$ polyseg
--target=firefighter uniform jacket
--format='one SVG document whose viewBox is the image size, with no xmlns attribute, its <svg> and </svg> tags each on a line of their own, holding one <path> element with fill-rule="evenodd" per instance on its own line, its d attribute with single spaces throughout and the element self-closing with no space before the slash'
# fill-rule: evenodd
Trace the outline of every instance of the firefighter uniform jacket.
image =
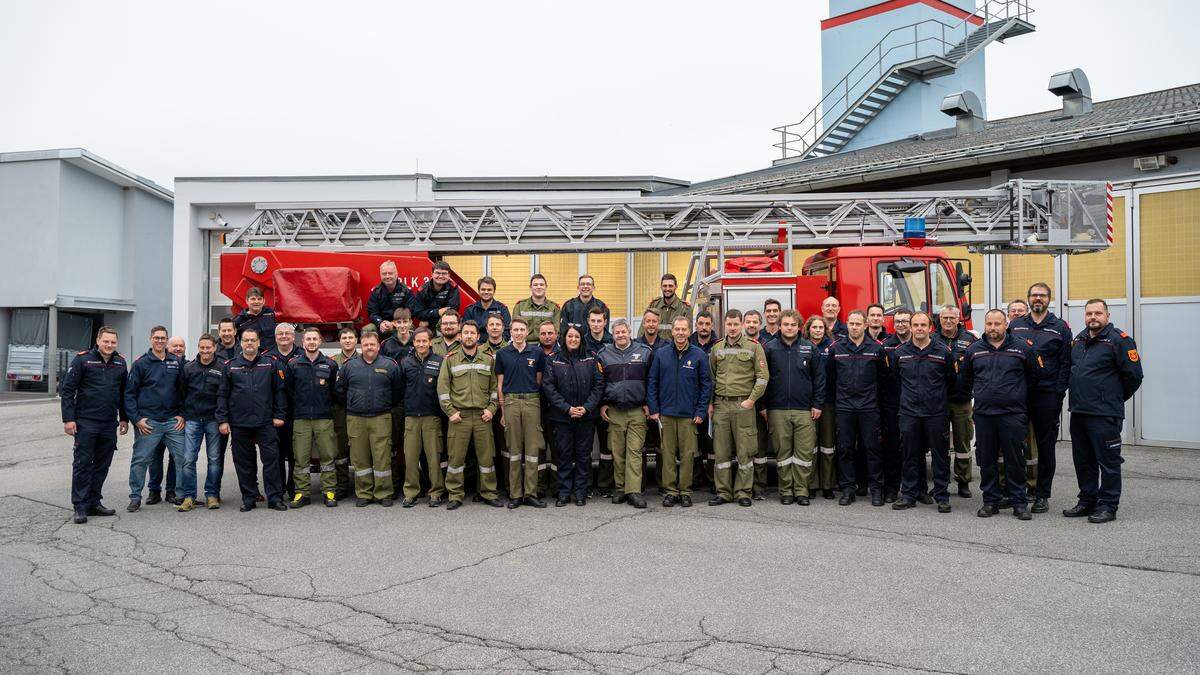
<svg viewBox="0 0 1200 675">
<path fill-rule="evenodd" d="M 1136 344 L 1130 336 L 1109 324 L 1092 337 L 1086 329 L 1075 337 L 1071 349 L 1069 410 L 1073 413 L 1112 417 L 1123 419 L 1125 410 L 1124 402 L 1131 398 L 1141 385 L 1143 378 L 1142 366 Z"/>
<path fill-rule="evenodd" d="M 186 420 L 207 422 L 215 419 L 217 400 L 224 370 L 223 362 L 214 356 L 213 361 L 205 366 L 198 358 L 185 364 L 181 380 L 182 390 L 182 414 Z"/>
<path fill-rule="evenodd" d="M 1072 335 L 1069 324 L 1048 311 L 1046 316 L 1041 323 L 1036 323 L 1031 315 L 1022 316 L 1012 322 L 1009 329 L 1013 336 L 1025 342 L 1032 347 L 1035 354 L 1041 357 L 1041 363 L 1045 366 L 1039 370 L 1033 389 L 1039 391 L 1053 391 L 1061 397 L 1065 395 L 1068 389 L 1071 369 Z"/>
<path fill-rule="evenodd" d="M 962 389 L 974 397 L 974 413 L 985 415 L 1026 414 L 1028 393 L 1039 372 L 1039 356 L 1022 340 L 1008 334 L 999 346 L 995 347 L 986 339 L 981 339 L 969 346 L 959 360 L 959 375 Z"/>
<path fill-rule="evenodd" d="M 286 381 L 292 419 L 333 419 L 334 389 L 339 368 L 335 361 L 318 352 L 317 358 L 311 361 L 305 353 L 293 358 L 287 365 L 287 376 Z"/>
<path fill-rule="evenodd" d="M 125 390 L 127 379 L 127 367 L 125 358 L 115 351 L 106 361 L 97 346 L 90 350 L 79 352 L 72 361 L 63 380 L 61 390 L 61 414 L 63 423 L 84 420 L 99 422 L 113 422 L 117 419 L 124 421 L 128 420 L 125 408 Z"/>
<path fill-rule="evenodd" d="M 244 354 L 240 354 L 225 365 L 215 416 L 217 423 L 227 423 L 235 427 L 260 427 L 270 425 L 273 419 L 287 420 L 287 409 L 285 374 L 282 364 L 276 359 L 266 354 L 257 355 L 254 359 L 246 359 Z"/>
</svg>

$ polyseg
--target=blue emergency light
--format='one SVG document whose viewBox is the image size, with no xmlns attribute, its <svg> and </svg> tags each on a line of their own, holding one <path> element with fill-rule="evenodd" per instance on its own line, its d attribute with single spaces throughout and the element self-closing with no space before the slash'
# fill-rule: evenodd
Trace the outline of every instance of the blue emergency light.
<svg viewBox="0 0 1200 675">
<path fill-rule="evenodd" d="M 924 217 L 906 217 L 904 221 L 903 238 L 908 246 L 915 248 L 922 248 L 926 242 L 926 221 Z"/>
</svg>

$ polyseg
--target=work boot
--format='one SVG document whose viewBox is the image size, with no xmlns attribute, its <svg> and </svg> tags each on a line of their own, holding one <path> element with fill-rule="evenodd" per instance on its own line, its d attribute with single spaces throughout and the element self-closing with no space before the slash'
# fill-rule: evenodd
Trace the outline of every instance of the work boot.
<svg viewBox="0 0 1200 675">
<path fill-rule="evenodd" d="M 888 492 L 884 494 L 884 502 L 888 504 L 894 503 L 897 500 L 898 496 L 896 492 Z"/>
<path fill-rule="evenodd" d="M 171 504 L 177 505 L 180 503 L 177 499 L 175 491 L 170 490 L 165 491 L 165 501 Z"/>
<path fill-rule="evenodd" d="M 507 507 L 509 509 L 515 509 L 522 505 L 522 498 L 517 498 L 511 498 L 508 500 Z"/>
<path fill-rule="evenodd" d="M 357 498 L 355 505 L 357 507 L 365 507 L 371 504 L 373 500 L 369 498 Z"/>
<path fill-rule="evenodd" d="M 448 511 L 456 510 L 462 506 L 462 502 L 458 500 L 450 500 L 447 506 Z"/>
<path fill-rule="evenodd" d="M 638 493 L 630 493 L 627 500 L 630 505 L 637 509 L 642 509 L 646 508 L 646 502 L 642 494 Z"/>
<path fill-rule="evenodd" d="M 708 506 L 718 506 L 726 504 L 732 502 L 718 495 L 708 501 Z"/>
<path fill-rule="evenodd" d="M 1073 507 L 1062 512 L 1064 517 L 1074 518 L 1077 517 L 1091 516 L 1095 510 L 1094 506 L 1083 502 L 1079 502 Z"/>
<path fill-rule="evenodd" d="M 952 507 L 948 501 L 939 501 L 937 505 L 937 509 L 938 513 L 949 513 L 952 511 Z"/>
<path fill-rule="evenodd" d="M 256 502 L 243 502 L 243 504 L 239 507 L 239 511 L 243 513 L 248 512 L 256 508 Z"/>
<path fill-rule="evenodd" d="M 571 501 L 569 497 L 564 496 L 556 498 L 555 507 L 564 507 L 568 505 Z"/>
<path fill-rule="evenodd" d="M 668 494 L 663 497 L 662 502 L 662 506 L 668 508 L 675 506 L 677 502 L 676 496 Z"/>
<path fill-rule="evenodd" d="M 598 492 L 599 496 L 603 498 L 608 498 L 612 496 L 613 490 L 610 488 L 600 488 Z"/>
<path fill-rule="evenodd" d="M 910 509 L 915 507 L 915 502 L 906 498 L 900 498 L 891 505 L 892 510 L 903 510 Z"/>
<path fill-rule="evenodd" d="M 743 497 L 737 500 L 738 505 L 742 507 L 752 507 L 752 499 Z"/>
<path fill-rule="evenodd" d="M 971 498 L 972 496 L 971 490 L 969 488 L 969 483 L 960 481 L 958 483 L 958 496 L 964 498 Z"/>
<path fill-rule="evenodd" d="M 336 493 L 332 491 L 326 491 L 324 494 L 324 503 L 326 507 L 336 507 L 338 503 Z"/>
<path fill-rule="evenodd" d="M 871 495 L 871 505 L 874 507 L 882 507 L 884 504 L 884 500 L 882 494 L 878 492 L 872 492 Z"/>
<path fill-rule="evenodd" d="M 764 492 L 754 492 L 752 497 L 754 501 L 761 501 L 765 500 L 765 496 Z"/>
<path fill-rule="evenodd" d="M 131 513 L 136 512 L 141 509 L 141 501 L 137 499 L 131 499 L 126 508 L 126 511 Z"/>
<path fill-rule="evenodd" d="M 1087 517 L 1088 523 L 1098 524 L 1110 522 L 1116 519 L 1116 512 L 1113 510 L 1105 507 L 1101 507 Z"/>
<path fill-rule="evenodd" d="M 792 505 L 795 501 L 793 496 L 789 495 L 786 495 L 781 498 L 781 505 Z"/>
<path fill-rule="evenodd" d="M 76 524 L 84 524 L 88 522 L 88 517 L 86 511 L 82 509 L 75 509 L 73 516 L 73 522 Z"/>
<path fill-rule="evenodd" d="M 681 495 L 678 501 L 683 508 L 688 508 L 693 506 L 693 502 L 690 495 Z"/>
<path fill-rule="evenodd" d="M 976 516 L 983 518 L 987 518 L 992 516 L 998 514 L 999 510 L 998 506 L 995 504 L 990 504 L 984 503 L 978 510 Z"/>
<path fill-rule="evenodd" d="M 859 484 L 857 487 L 856 496 L 868 496 L 868 486 L 864 484 Z"/>
<path fill-rule="evenodd" d="M 547 504 L 542 500 L 532 495 L 527 495 L 522 499 L 522 504 L 536 508 L 546 508 Z"/>
<path fill-rule="evenodd" d="M 809 506 L 811 502 L 809 496 L 798 496 L 795 501 L 796 505 L 805 506 Z"/>
<path fill-rule="evenodd" d="M 930 505 L 934 503 L 932 496 L 927 493 L 923 493 L 917 496 L 917 501 L 926 505 Z"/>
<path fill-rule="evenodd" d="M 1026 506 L 1021 505 L 1013 508 L 1013 515 L 1020 520 L 1025 521 L 1032 520 L 1032 515 Z"/>
<path fill-rule="evenodd" d="M 160 503 L 162 500 L 161 496 L 161 492 L 157 491 L 150 491 L 146 500 L 146 505 L 154 505 Z"/>
<path fill-rule="evenodd" d="M 411 508 L 415 506 L 416 500 L 414 499 L 404 498 L 401 504 L 403 508 Z"/>
<path fill-rule="evenodd" d="M 503 508 L 506 504 L 499 499 L 486 499 L 482 502 L 489 506 L 497 508 Z"/>
<path fill-rule="evenodd" d="M 104 506 L 103 504 L 97 504 L 87 509 L 86 515 L 91 516 L 115 516 L 115 510 Z"/>
<path fill-rule="evenodd" d="M 481 494 L 477 493 L 475 493 L 472 497 L 472 503 L 482 503 L 484 500 Z"/>
<path fill-rule="evenodd" d="M 195 507 L 195 503 L 194 499 L 190 497 L 185 497 L 176 508 L 178 512 L 187 512 L 193 510 Z"/>
<path fill-rule="evenodd" d="M 287 511 L 288 509 L 287 505 L 282 501 L 279 501 L 268 504 L 268 508 L 276 511 Z"/>
<path fill-rule="evenodd" d="M 850 490 L 846 490 L 838 501 L 839 506 L 847 506 L 853 504 L 856 500 L 856 496 L 854 491 Z"/>
<path fill-rule="evenodd" d="M 575 498 L 574 502 L 576 506 L 580 506 L 581 507 L 586 505 L 587 499 L 586 497 L 581 496 Z"/>
<path fill-rule="evenodd" d="M 214 496 L 210 496 L 206 498 L 206 505 L 207 509 L 211 510 L 215 510 L 220 508 L 220 499 Z"/>
<path fill-rule="evenodd" d="M 833 489 L 822 489 L 822 495 L 824 499 L 831 500 L 835 498 L 835 494 Z"/>
<path fill-rule="evenodd" d="M 627 495 L 623 493 L 619 493 L 612 496 L 611 501 L 614 504 L 619 504 L 624 503 L 627 499 Z"/>
<path fill-rule="evenodd" d="M 1048 502 L 1047 498 L 1035 497 L 1031 509 L 1032 513 L 1039 514 L 1048 512 Z"/>
<path fill-rule="evenodd" d="M 446 503 L 446 499 L 441 497 L 435 498 L 431 498 L 428 504 L 428 508 L 436 508 L 440 507 Z"/>
<path fill-rule="evenodd" d="M 384 498 L 378 501 L 383 507 L 388 508 L 392 507 L 394 504 L 394 500 L 390 498 Z"/>
<path fill-rule="evenodd" d="M 311 503 L 311 501 L 309 497 L 303 493 L 297 492 L 289 505 L 292 508 L 300 508 Z"/>
</svg>

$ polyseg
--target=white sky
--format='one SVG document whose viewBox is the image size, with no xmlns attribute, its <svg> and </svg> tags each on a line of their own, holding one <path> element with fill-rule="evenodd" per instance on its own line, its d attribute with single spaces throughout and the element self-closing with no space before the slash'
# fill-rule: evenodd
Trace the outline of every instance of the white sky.
<svg viewBox="0 0 1200 675">
<path fill-rule="evenodd" d="M 822 0 L 763 1 L 697 0 L 350 2 L 287 1 L 127 2 L 5 1 L 0 17 L 0 152 L 80 146 L 169 187 L 175 176 L 409 173 L 416 169 L 437 175 L 586 175 L 653 174 L 696 181 L 767 166 L 774 156 L 772 126 L 799 120 L 819 98 L 819 20 L 828 15 Z M 988 111 L 993 118 L 1055 108 L 1060 102 L 1044 89 L 1052 71 L 1082 66 L 1097 101 L 1200 81 L 1200 3 L 1164 0 L 1031 0 L 1037 32 L 988 48 Z"/>
</svg>

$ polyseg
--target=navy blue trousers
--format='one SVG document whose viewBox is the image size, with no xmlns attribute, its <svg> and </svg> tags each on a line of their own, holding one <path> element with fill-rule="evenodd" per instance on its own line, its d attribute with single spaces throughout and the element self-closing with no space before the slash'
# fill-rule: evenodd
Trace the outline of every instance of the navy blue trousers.
<svg viewBox="0 0 1200 675">
<path fill-rule="evenodd" d="M 904 499 L 916 501 L 918 495 L 923 493 L 924 456 L 927 448 L 932 454 L 933 489 L 930 494 L 937 501 L 949 501 L 948 485 L 950 479 L 949 430 L 948 413 L 930 417 L 916 417 L 900 414 L 899 423 L 905 450 L 902 483 L 902 495 Z"/>
<path fill-rule="evenodd" d="M 71 498 L 75 510 L 84 510 L 100 505 L 102 497 L 102 488 L 107 476 L 116 447 L 117 439 L 117 423 L 113 421 L 102 422 L 83 420 L 76 420 L 77 431 L 74 437 Z"/>
<path fill-rule="evenodd" d="M 1073 459 L 1079 487 L 1078 500 L 1084 504 L 1118 510 L 1121 492 L 1121 445 L 1122 419 L 1117 417 L 1107 417 L 1072 413 L 1070 419 L 1070 429 Z M 1042 453 L 1039 445 L 1039 458 Z"/>
<path fill-rule="evenodd" d="M 1036 496 L 1049 499 L 1051 495 L 1052 486 L 1056 465 L 1055 447 L 1058 439 L 1063 398 L 1053 391 L 1035 391 L 1030 393 L 1028 409 L 1038 453 L 1037 466 Z"/>
<path fill-rule="evenodd" d="M 999 487 L 998 458 L 1002 456 L 1005 463 L 1005 474 L 1007 495 L 1013 505 L 1024 505 L 1028 502 L 1025 475 L 1024 442 L 1027 429 L 1027 417 L 1021 414 L 990 415 L 974 413 L 976 457 L 980 470 L 983 501 L 988 504 L 998 504 L 1004 496 Z"/>
<path fill-rule="evenodd" d="M 558 473 L 558 498 L 586 498 L 590 482 L 592 448 L 595 434 L 595 424 L 593 420 L 579 420 L 568 422 L 555 422 L 555 431 L 556 461 Z"/>
<path fill-rule="evenodd" d="M 839 471 L 839 487 L 843 492 L 852 491 L 859 485 L 867 486 L 872 494 L 883 492 L 883 463 L 881 454 L 880 417 L 878 410 L 872 411 L 848 412 L 838 411 L 836 417 L 837 451 L 837 459 Z M 865 467 L 860 466 L 860 457 L 864 459 Z"/>
</svg>

